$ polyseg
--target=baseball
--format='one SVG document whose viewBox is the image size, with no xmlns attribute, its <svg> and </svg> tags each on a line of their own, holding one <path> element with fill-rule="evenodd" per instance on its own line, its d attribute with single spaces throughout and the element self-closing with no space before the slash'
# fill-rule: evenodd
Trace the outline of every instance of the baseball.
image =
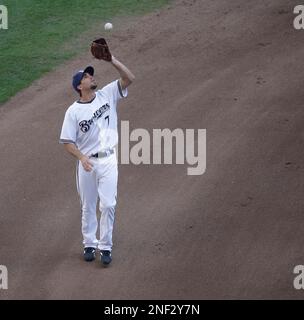
<svg viewBox="0 0 304 320">
<path fill-rule="evenodd" d="M 104 27 L 105 30 L 111 30 L 113 27 L 112 23 L 106 23 Z"/>
</svg>

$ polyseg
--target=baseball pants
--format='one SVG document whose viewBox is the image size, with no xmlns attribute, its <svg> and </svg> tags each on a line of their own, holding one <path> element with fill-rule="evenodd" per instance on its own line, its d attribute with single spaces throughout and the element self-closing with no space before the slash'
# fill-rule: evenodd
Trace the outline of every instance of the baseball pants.
<svg viewBox="0 0 304 320">
<path fill-rule="evenodd" d="M 84 247 L 93 247 L 102 250 L 112 250 L 112 236 L 115 212 L 117 189 L 118 172 L 116 155 L 115 153 L 105 158 L 90 158 L 93 165 L 93 170 L 90 172 L 86 172 L 80 162 L 78 162 L 76 178 L 77 182 L 77 189 L 80 197 L 82 212 L 82 231 Z M 99 197 L 99 210 L 101 214 L 99 225 L 100 228 L 99 233 L 100 235 L 99 240 L 96 238 L 98 226 L 98 221 L 96 212 L 98 200 Z"/>
</svg>

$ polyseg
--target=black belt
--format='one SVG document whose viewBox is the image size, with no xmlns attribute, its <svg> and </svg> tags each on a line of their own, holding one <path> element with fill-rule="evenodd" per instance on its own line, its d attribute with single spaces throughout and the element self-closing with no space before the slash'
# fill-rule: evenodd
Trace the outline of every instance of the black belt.
<svg viewBox="0 0 304 320">
<path fill-rule="evenodd" d="M 114 154 L 114 149 L 107 149 L 109 150 L 102 151 L 91 155 L 90 157 L 98 158 L 102 158 L 107 157 L 112 154 Z"/>
</svg>

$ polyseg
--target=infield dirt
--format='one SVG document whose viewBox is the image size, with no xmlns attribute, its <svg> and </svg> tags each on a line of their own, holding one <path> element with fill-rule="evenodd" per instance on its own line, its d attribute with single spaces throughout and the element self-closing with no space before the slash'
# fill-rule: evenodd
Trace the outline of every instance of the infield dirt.
<svg viewBox="0 0 304 320">
<path fill-rule="evenodd" d="M 207 170 L 202 176 L 187 176 L 186 165 L 153 165 L 147 166 L 121 165 L 119 169 L 119 189 L 114 236 L 113 262 L 110 268 L 102 269 L 97 261 L 89 264 L 82 260 L 79 204 L 75 182 L 75 161 L 65 153 L 58 141 L 65 110 L 77 97 L 71 89 L 71 77 L 74 72 L 90 64 L 96 68 L 96 78 L 101 86 L 118 77 L 117 72 L 106 63 L 93 60 L 89 52 L 52 72 L 13 98 L 0 108 L 0 173 L 1 185 L 0 264 L 7 266 L 9 274 L 9 289 L 0 291 L 0 299 L 166 299 L 301 298 L 301 293 L 293 288 L 293 267 L 304 262 L 303 185 L 303 53 L 303 31 L 294 30 L 292 24 L 295 1 L 177 0 L 169 6 L 140 18 L 125 18 L 114 21 L 115 29 L 108 38 L 113 54 L 134 72 L 136 80 L 129 90 L 129 98 L 119 104 L 119 120 L 129 120 L 131 128 L 207 129 Z"/>
</svg>

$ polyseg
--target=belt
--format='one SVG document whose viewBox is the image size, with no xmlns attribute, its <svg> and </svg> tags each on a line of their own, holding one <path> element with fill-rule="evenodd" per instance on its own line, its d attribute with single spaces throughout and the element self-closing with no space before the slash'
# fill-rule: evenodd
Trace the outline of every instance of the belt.
<svg viewBox="0 0 304 320">
<path fill-rule="evenodd" d="M 114 154 L 114 149 L 109 149 L 104 151 L 98 152 L 96 153 L 91 155 L 90 157 L 99 158 L 103 158 L 107 157 L 112 154 Z"/>
</svg>

